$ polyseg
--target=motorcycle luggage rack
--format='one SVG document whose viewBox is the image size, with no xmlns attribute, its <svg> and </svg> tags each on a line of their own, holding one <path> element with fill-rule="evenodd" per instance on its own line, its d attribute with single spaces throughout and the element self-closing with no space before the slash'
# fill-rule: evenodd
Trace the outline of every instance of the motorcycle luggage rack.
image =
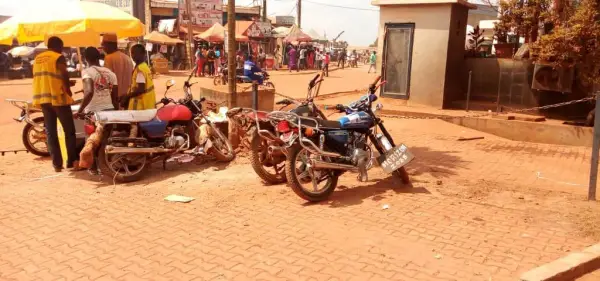
<svg viewBox="0 0 600 281">
<path fill-rule="evenodd" d="M 259 112 L 268 114 L 267 115 L 268 117 L 269 113 L 270 112 L 265 111 L 261 111 L 250 108 L 232 108 L 232 109 L 228 111 L 227 116 L 228 114 L 228 117 L 239 114 L 241 113 L 246 114 L 250 112 L 253 112 L 257 130 L 257 133 L 263 138 L 277 141 L 279 138 L 271 132 L 267 130 L 264 130 L 260 128 L 260 121 L 258 117 Z"/>
<path fill-rule="evenodd" d="M 321 131 L 319 123 L 316 118 L 300 116 L 296 114 L 291 112 L 279 111 L 273 111 L 267 115 L 270 120 L 278 122 L 284 120 L 292 123 L 299 128 L 315 128 L 317 130 Z M 347 157 L 338 153 L 326 151 L 320 148 L 312 141 L 308 137 L 303 137 L 301 129 L 299 129 L 298 132 L 300 142 L 299 142 L 302 147 L 306 149 L 312 153 L 328 157 L 345 158 Z M 309 120 L 314 122 L 315 126 L 305 125 L 302 124 L 302 120 Z M 308 145 L 303 144 L 307 143 Z"/>
</svg>

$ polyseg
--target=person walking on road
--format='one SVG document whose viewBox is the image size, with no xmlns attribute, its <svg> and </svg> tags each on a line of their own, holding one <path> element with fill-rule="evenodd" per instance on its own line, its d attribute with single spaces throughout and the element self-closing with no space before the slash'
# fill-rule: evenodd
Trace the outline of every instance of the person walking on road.
<svg viewBox="0 0 600 281">
<path fill-rule="evenodd" d="M 298 72 L 299 70 L 297 64 L 297 59 L 296 61 L 297 52 L 296 50 L 292 45 L 289 50 L 288 53 L 289 58 L 288 67 L 290 73 L 294 67 Z"/>
<path fill-rule="evenodd" d="M 371 69 L 373 69 L 375 74 L 376 72 L 377 74 L 376 61 L 376 51 L 373 51 L 371 55 L 370 56 L 369 60 L 370 66 L 368 72 L 369 74 L 371 71 Z"/>
<path fill-rule="evenodd" d="M 132 60 L 128 55 L 118 50 L 117 37 L 115 34 L 103 34 L 102 45 L 105 53 L 104 66 L 116 75 L 118 83 L 118 97 L 120 98 L 127 95 L 131 81 L 131 77 L 134 67 Z"/>
<path fill-rule="evenodd" d="M 300 50 L 300 60 L 298 68 L 303 70 L 306 69 L 306 64 L 307 60 L 306 59 L 306 55 L 307 51 L 306 48 L 302 47 Z"/>
<path fill-rule="evenodd" d="M 57 37 L 50 37 L 47 44 L 48 50 L 41 53 L 36 56 L 33 67 L 33 95 L 32 106 L 41 108 L 44 118 L 45 127 L 47 135 L 48 149 L 51 156 L 54 169 L 57 172 L 61 172 L 63 168 L 63 160 L 58 138 L 57 120 L 60 120 L 65 136 L 65 143 L 68 157 L 67 162 L 67 168 L 72 168 L 78 170 L 79 155 L 76 150 L 76 134 L 72 111 L 70 105 L 73 104 L 72 93 L 70 88 L 73 84 L 69 80 L 69 76 L 67 70 L 66 58 L 62 55 L 64 45 L 62 40 Z"/>
</svg>

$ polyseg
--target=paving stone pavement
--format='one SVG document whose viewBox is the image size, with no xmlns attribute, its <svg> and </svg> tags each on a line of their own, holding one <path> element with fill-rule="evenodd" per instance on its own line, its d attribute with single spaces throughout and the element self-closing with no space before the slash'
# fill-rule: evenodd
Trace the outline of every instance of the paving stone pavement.
<svg viewBox="0 0 600 281">
<path fill-rule="evenodd" d="M 155 167 L 147 178 L 135 184 L 113 186 L 109 183 L 98 183 L 83 174 L 54 176 L 47 161 L 27 165 L 21 164 L 35 159 L 29 155 L 10 155 L 0 158 L 0 280 L 462 280 L 515 280 L 521 272 L 564 255 L 571 249 L 580 249 L 595 242 L 578 234 L 574 223 L 551 212 L 533 211 L 504 198 L 480 201 L 456 194 L 464 190 L 474 190 L 484 185 L 537 188 L 543 192 L 568 192 L 577 196 L 585 193 L 584 187 L 573 185 L 584 183 L 588 173 L 589 149 L 512 142 L 435 120 L 386 120 L 396 140 L 408 144 L 418 158 L 409 165 L 414 187 L 403 187 L 398 181 L 373 170 L 369 183 L 357 183 L 353 175 L 345 175 L 330 201 L 320 204 L 306 204 L 283 185 L 263 186 L 243 158 L 230 165 L 186 165 L 165 171 Z M 162 198 L 170 193 L 195 197 L 196 201 L 186 204 L 164 202 Z M 485 135 L 485 140 L 457 143 L 456 137 L 475 134 Z"/>
</svg>

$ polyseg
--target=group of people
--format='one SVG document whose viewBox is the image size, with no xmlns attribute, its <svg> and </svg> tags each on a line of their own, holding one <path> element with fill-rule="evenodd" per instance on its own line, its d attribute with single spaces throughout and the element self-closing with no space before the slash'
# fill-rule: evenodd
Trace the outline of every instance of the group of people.
<svg viewBox="0 0 600 281">
<path fill-rule="evenodd" d="M 291 44 L 288 44 L 286 50 L 289 71 L 296 70 L 297 72 L 301 70 L 313 69 L 317 69 L 325 71 L 325 75 L 328 76 L 329 65 L 330 61 L 330 54 L 327 52 L 323 52 L 317 48 L 313 48 L 312 46 L 308 45 L 295 46 Z"/>
<path fill-rule="evenodd" d="M 70 80 L 67 70 L 67 59 L 62 54 L 64 45 L 62 40 L 57 37 L 50 37 L 47 44 L 48 50 L 37 55 L 34 60 L 33 67 L 33 95 L 32 106 L 41 108 L 44 118 L 49 152 L 52 158 L 52 163 L 56 173 L 63 170 L 63 160 L 58 140 L 57 119 L 61 123 L 65 136 L 65 142 L 68 158 L 66 162 L 67 169 L 82 170 L 79 166 L 79 155 L 76 145 L 76 134 L 74 119 L 87 113 L 108 110 L 142 110 L 155 108 L 156 100 L 150 67 L 146 63 L 146 53 L 144 45 L 136 44 L 130 48 L 131 57 L 118 50 L 116 34 L 104 34 L 102 44 L 104 54 L 104 66 L 100 66 L 101 53 L 96 47 L 89 47 L 85 49 L 84 56 L 87 66 L 82 72 L 83 90 L 84 96 L 78 111 L 73 113 L 70 106 L 74 104 L 73 93 L 70 88 L 76 84 Z"/>
<path fill-rule="evenodd" d="M 218 75 L 218 71 L 221 64 L 221 59 L 224 55 L 219 48 L 214 46 L 209 48 L 205 47 L 196 48 L 195 57 L 197 68 L 196 77 L 201 77 L 208 76 L 210 77 Z"/>
</svg>

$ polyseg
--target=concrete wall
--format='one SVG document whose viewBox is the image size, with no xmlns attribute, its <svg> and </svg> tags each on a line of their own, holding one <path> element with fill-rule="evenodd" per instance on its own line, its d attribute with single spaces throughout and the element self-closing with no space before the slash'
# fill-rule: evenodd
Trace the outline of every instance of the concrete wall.
<svg viewBox="0 0 600 281">
<path fill-rule="evenodd" d="M 385 23 L 415 23 L 409 95 L 409 103 L 428 105 L 439 108 L 443 107 L 443 95 L 445 78 L 449 29 L 452 4 L 433 4 L 417 5 L 380 6 L 380 21 L 378 54 L 378 64 L 383 67 L 382 63 L 385 27 Z"/>
<path fill-rule="evenodd" d="M 461 82 L 462 74 L 460 70 L 464 68 L 465 61 L 464 54 L 464 44 L 466 36 L 466 25 L 469 9 L 463 5 L 456 4 L 452 4 L 451 10 L 452 10 L 448 40 L 448 53 L 446 65 L 446 71 L 444 93 L 444 107 L 446 108 L 450 106 L 453 101 L 460 100 L 466 91 Z"/>
<path fill-rule="evenodd" d="M 238 84 L 237 89 L 237 105 L 232 104 L 231 96 L 228 92 L 228 86 L 226 85 L 219 86 L 212 88 L 200 88 L 200 97 L 204 97 L 208 100 L 213 101 L 219 104 L 224 103 L 220 106 L 228 106 L 229 108 L 238 107 L 243 107 L 252 108 L 252 94 L 251 89 L 244 89 L 251 84 Z M 258 94 L 259 98 L 258 109 L 264 111 L 273 111 L 274 109 L 275 97 L 273 89 L 260 89 Z"/>
<path fill-rule="evenodd" d="M 590 147 L 592 145 L 593 133 L 593 128 L 550 124 L 524 121 L 495 119 L 491 118 L 470 118 L 461 118 L 447 119 L 446 121 L 458 125 L 495 135 L 512 140 L 539 143 L 565 145 Z"/>
</svg>

